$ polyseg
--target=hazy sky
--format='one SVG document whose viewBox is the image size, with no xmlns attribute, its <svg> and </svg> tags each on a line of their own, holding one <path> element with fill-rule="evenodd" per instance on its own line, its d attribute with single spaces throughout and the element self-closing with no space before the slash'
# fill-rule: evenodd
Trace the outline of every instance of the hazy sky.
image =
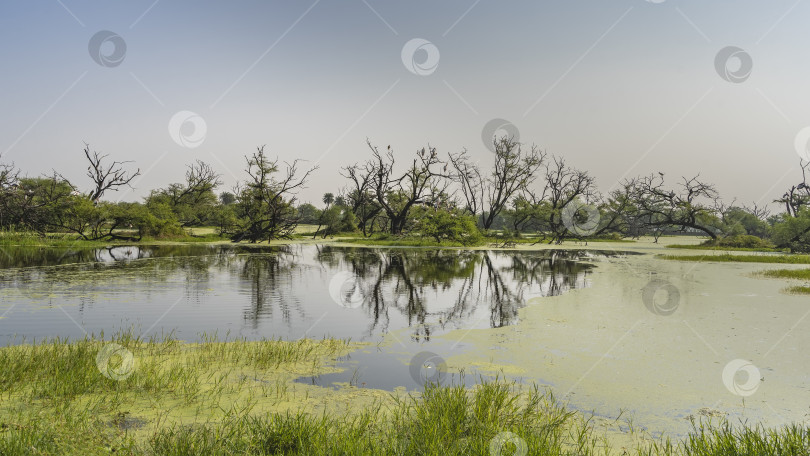
<svg viewBox="0 0 810 456">
<path fill-rule="evenodd" d="M 226 190 L 244 175 L 244 156 L 264 143 L 269 154 L 288 161 L 299 158 L 319 167 L 300 199 L 318 202 L 325 191 L 336 192 L 347 183 L 339 176 L 339 167 L 368 158 L 366 137 L 383 148 L 390 144 L 403 160 L 428 142 L 443 154 L 466 148 L 485 165 L 493 158 L 482 142 L 482 130 L 492 119 L 507 119 L 525 143 L 533 143 L 595 174 L 600 190 L 607 191 L 622 177 L 663 170 L 670 177 L 699 174 L 716 184 L 724 197 L 742 202 L 771 201 L 801 177 L 794 143 L 798 133 L 810 124 L 809 1 L 614 0 L 518 1 L 471 0 L 419 1 L 364 0 L 238 1 L 161 0 L 131 1 L 20 0 L 3 2 L 0 12 L 1 162 L 12 162 L 32 176 L 57 170 L 85 188 L 82 142 L 118 160 L 134 160 L 144 173 L 133 192 L 108 195 L 113 199 L 137 200 L 151 189 L 182 180 L 185 165 L 200 158 L 223 173 Z M 170 134 L 170 121 L 177 112 L 176 126 Z"/>
</svg>

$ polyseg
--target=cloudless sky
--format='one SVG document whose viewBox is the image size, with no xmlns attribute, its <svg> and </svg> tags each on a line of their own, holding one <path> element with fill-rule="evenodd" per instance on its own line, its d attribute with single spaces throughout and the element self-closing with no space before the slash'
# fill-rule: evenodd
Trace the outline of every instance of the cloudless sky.
<svg viewBox="0 0 810 456">
<path fill-rule="evenodd" d="M 682 175 L 700 175 L 716 185 L 726 200 L 769 202 L 802 178 L 793 140 L 810 121 L 809 1 L 611 0 L 508 1 L 482 0 L 412 1 L 370 0 L 232 1 L 152 0 L 143 1 L 9 0 L 0 5 L 0 162 L 12 162 L 32 177 L 55 169 L 85 189 L 83 143 L 115 160 L 133 160 L 143 173 L 132 191 L 108 195 L 110 199 L 138 200 L 152 189 L 183 180 L 184 167 L 197 158 L 212 164 L 223 176 L 226 191 L 244 176 L 245 159 L 259 144 L 281 161 L 308 160 L 302 166 L 320 166 L 299 198 L 320 204 L 320 195 L 346 186 L 339 167 L 369 158 L 366 138 L 384 148 L 390 143 L 402 163 L 428 143 L 444 154 L 465 148 L 486 167 L 493 159 L 482 140 L 482 128 L 492 119 L 507 119 L 519 132 L 521 141 L 566 157 L 572 165 L 589 170 L 606 193 L 622 178 L 662 170 L 671 181 Z M 743 62 L 735 56 L 724 63 L 732 77 L 722 77 L 714 64 L 719 51 L 729 46 L 737 46 L 753 64 L 750 74 L 733 80 Z M 91 38 L 102 30 L 119 37 L 102 43 L 93 55 L 103 63 L 121 41 L 127 46 L 123 61 L 98 64 L 91 55 Z M 196 113 L 206 126 L 195 133 L 192 121 L 169 133 L 169 119 L 182 110 Z M 403 60 L 403 47 L 415 38 L 424 44 Z M 204 139 L 194 148 L 177 143 L 195 137 Z"/>
</svg>

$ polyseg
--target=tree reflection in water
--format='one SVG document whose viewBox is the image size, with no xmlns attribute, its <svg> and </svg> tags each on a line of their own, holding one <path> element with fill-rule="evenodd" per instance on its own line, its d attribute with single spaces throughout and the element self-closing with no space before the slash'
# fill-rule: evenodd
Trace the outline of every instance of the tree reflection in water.
<svg viewBox="0 0 810 456">
<path fill-rule="evenodd" d="M 395 311 L 407 317 L 408 326 L 414 328 L 413 340 L 429 340 L 436 329 L 452 329 L 468 325 L 476 312 L 482 306 L 488 309 L 489 327 L 499 327 L 515 323 L 518 311 L 529 297 L 559 295 L 570 289 L 588 286 L 587 276 L 594 265 L 581 261 L 584 252 L 567 250 L 532 252 L 473 251 L 428 249 L 376 249 L 323 246 L 318 248 L 317 259 L 333 268 L 339 268 L 343 262 L 362 282 L 363 307 L 371 317 L 369 334 L 377 330 L 387 331 L 391 312 Z"/>
<path fill-rule="evenodd" d="M 16 301 L 75 300 L 81 313 L 94 306 L 113 305 L 96 299 L 108 292 L 137 292 L 135 305 L 129 304 L 125 312 L 149 320 L 136 303 L 158 303 L 167 299 L 180 300 L 173 313 L 187 320 L 179 322 L 191 328 L 209 327 L 211 320 L 219 327 L 241 320 L 244 328 L 263 334 L 301 333 L 367 336 L 408 327 L 415 341 L 427 340 L 438 332 L 461 328 L 506 326 L 516 322 L 519 310 L 531 297 L 560 295 L 571 289 L 588 287 L 594 257 L 619 255 L 580 250 L 547 250 L 534 252 L 472 251 L 449 249 L 369 248 L 322 245 L 303 245 L 251 247 L 238 245 L 163 245 L 79 250 L 31 248 L 5 249 L 5 255 L 0 255 L 0 287 Z M 341 273 L 356 280 L 348 290 L 358 296 L 357 308 L 343 309 L 329 298 L 329 281 Z M 308 333 L 327 314 L 317 331 Z"/>
</svg>

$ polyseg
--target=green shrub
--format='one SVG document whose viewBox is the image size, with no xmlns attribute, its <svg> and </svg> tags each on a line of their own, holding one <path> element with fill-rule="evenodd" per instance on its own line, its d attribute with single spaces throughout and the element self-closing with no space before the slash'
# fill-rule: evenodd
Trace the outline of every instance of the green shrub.
<svg viewBox="0 0 810 456">
<path fill-rule="evenodd" d="M 445 240 L 458 242 L 464 245 L 473 245 L 481 242 L 481 234 L 476 225 L 475 219 L 458 211 L 451 210 L 423 208 L 416 212 L 415 223 L 413 229 L 414 232 L 424 236 L 433 238 L 438 244 Z"/>
<path fill-rule="evenodd" d="M 789 248 L 794 253 L 810 253 L 810 209 L 804 209 L 795 217 L 785 214 L 780 215 L 781 220 L 774 224 L 773 229 L 773 240 L 776 245 Z"/>
<path fill-rule="evenodd" d="M 713 240 L 709 240 L 702 244 L 706 246 L 738 248 L 755 249 L 771 249 L 775 247 L 770 241 L 762 239 L 756 236 L 743 234 L 739 234 Z"/>
</svg>

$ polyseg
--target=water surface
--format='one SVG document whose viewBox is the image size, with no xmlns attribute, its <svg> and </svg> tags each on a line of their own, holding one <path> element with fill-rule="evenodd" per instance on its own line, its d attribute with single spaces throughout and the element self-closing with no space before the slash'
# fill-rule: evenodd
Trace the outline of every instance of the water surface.
<svg viewBox="0 0 810 456">
<path fill-rule="evenodd" d="M 123 246 L 93 249 L 4 248 L 0 260 L 0 335 L 5 343 L 56 336 L 72 338 L 129 328 L 146 335 L 173 332 L 177 338 L 194 341 L 203 333 L 232 337 L 263 338 L 335 337 L 366 341 L 375 340 L 385 333 L 406 328 L 409 340 L 424 341 L 452 329 L 501 327 L 516 323 L 518 311 L 531 297 L 559 295 L 571 289 L 588 287 L 595 254 L 582 251 L 550 251 L 527 253 L 425 249 L 384 249 L 305 245 L 254 247 L 223 245 L 174 245 L 170 246 Z"/>
</svg>

